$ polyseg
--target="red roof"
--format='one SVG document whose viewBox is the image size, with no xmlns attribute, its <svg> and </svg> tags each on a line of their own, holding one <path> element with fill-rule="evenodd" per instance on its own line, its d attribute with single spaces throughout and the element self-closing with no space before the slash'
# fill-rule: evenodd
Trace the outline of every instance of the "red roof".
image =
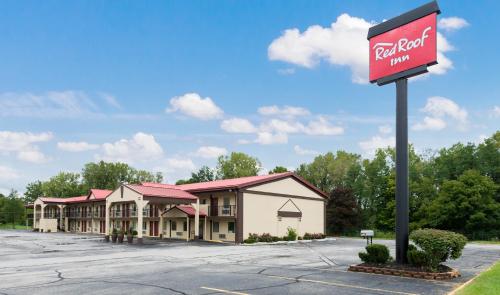
<svg viewBox="0 0 500 295">
<path fill-rule="evenodd" d="M 286 178 L 291 177 L 295 179 L 311 189 L 322 196 L 326 198 L 327 194 L 317 188 L 301 177 L 297 175 L 292 172 L 286 172 L 282 173 L 278 173 L 274 174 L 245 177 L 231 179 L 219 180 L 214 181 L 180 185 L 176 186 L 177 188 L 191 192 L 202 192 L 218 190 L 229 189 L 239 189 L 261 184 L 272 181 Z"/>
<path fill-rule="evenodd" d="M 197 197 L 185 191 L 178 189 L 169 188 L 163 187 L 155 187 L 139 185 L 126 185 L 128 187 L 144 196 L 155 197 L 159 197 L 179 199 L 184 199 L 197 201 Z"/>
<path fill-rule="evenodd" d="M 73 203 L 86 202 L 87 200 L 87 196 L 85 195 L 86 196 L 81 196 L 66 198 L 57 198 L 41 197 L 40 200 L 41 200 L 45 203 Z"/>
<path fill-rule="evenodd" d="M 91 189 L 90 192 L 89 196 L 94 194 L 95 200 L 103 200 L 107 198 L 113 191 L 109 190 L 95 189 Z"/>
<path fill-rule="evenodd" d="M 167 210 L 167 212 L 175 208 L 176 208 L 187 214 L 190 217 L 194 217 L 196 212 L 195 213 L 195 208 L 189 205 L 177 205 L 177 206 L 170 208 L 172 209 Z M 204 211 L 200 209 L 199 214 L 200 217 L 204 217 L 207 216 L 205 212 Z"/>
</svg>

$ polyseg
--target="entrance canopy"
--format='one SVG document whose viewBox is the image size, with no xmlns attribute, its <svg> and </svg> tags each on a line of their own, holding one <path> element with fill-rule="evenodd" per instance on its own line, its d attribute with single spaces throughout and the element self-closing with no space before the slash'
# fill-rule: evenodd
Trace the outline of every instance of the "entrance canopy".
<svg viewBox="0 0 500 295">
<path fill-rule="evenodd" d="M 187 217 L 194 218 L 196 214 L 196 210 L 192 206 L 186 205 L 180 205 L 171 208 L 165 212 L 163 213 L 163 217 L 168 218 Z M 202 217 L 207 217 L 206 213 L 202 210 L 199 211 L 199 216 Z"/>
</svg>

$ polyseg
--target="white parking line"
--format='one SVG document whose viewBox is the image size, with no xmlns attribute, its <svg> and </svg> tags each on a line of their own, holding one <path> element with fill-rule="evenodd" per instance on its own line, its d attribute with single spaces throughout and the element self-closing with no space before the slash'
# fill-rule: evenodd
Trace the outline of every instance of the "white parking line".
<svg viewBox="0 0 500 295">
<path fill-rule="evenodd" d="M 382 289 L 358 286 L 339 283 L 316 280 L 304 279 L 300 278 L 298 279 L 290 277 L 286 277 L 273 275 L 265 275 L 268 277 L 277 278 L 287 280 L 303 282 L 315 283 L 334 286 L 341 287 L 358 289 L 388 293 L 392 294 L 411 295 L 419 295 L 416 293 L 411 293 Z"/>
<path fill-rule="evenodd" d="M 201 287 L 199 288 L 208 290 L 215 291 L 222 293 L 228 294 L 243 295 L 249 295 L 251 294 L 238 292 L 233 291 L 220 289 L 207 287 Z"/>
</svg>

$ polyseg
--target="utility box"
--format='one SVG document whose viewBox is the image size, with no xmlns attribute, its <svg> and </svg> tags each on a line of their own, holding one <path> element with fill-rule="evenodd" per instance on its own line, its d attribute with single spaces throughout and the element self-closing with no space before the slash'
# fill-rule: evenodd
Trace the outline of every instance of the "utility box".
<svg viewBox="0 0 500 295">
<path fill-rule="evenodd" d="M 362 237 L 366 239 L 367 243 L 367 245 L 370 244 L 372 244 L 373 237 L 374 235 L 374 231 L 372 230 L 361 230 L 360 235 Z"/>
</svg>

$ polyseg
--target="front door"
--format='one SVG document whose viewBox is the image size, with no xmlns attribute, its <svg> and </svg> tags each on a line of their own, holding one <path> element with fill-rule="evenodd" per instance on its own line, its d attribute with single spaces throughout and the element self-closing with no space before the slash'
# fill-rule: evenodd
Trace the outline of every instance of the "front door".
<svg viewBox="0 0 500 295">
<path fill-rule="evenodd" d="M 218 216 L 218 198 L 216 197 L 211 197 L 210 202 L 210 215 L 213 216 Z"/>
<path fill-rule="evenodd" d="M 87 221 L 81 221 L 81 232 L 86 232 L 87 230 Z"/>
<path fill-rule="evenodd" d="M 153 236 L 158 236 L 158 226 L 159 222 L 157 221 L 150 221 L 150 226 L 149 231 L 150 229 L 150 234 L 148 235 Z"/>
</svg>

